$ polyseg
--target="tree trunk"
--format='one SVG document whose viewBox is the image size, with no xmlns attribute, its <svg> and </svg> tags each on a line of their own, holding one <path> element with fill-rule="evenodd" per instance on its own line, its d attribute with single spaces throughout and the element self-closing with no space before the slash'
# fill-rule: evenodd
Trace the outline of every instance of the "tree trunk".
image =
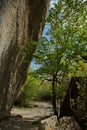
<svg viewBox="0 0 87 130">
<path fill-rule="evenodd" d="M 76 82 L 80 83 L 78 82 L 80 82 L 80 78 L 76 77 L 72 77 L 70 83 L 69 87 L 67 91 L 66 95 L 60 108 L 60 118 L 64 116 L 70 116 L 74 115 L 74 113 L 73 109 L 71 105 L 71 101 L 70 100 L 71 98 L 74 99 L 74 103 L 75 102 L 78 96 L 78 90 Z M 74 109 L 76 109 L 76 105 L 75 103 Z"/>
<path fill-rule="evenodd" d="M 85 79 L 85 96 L 86 94 L 85 99 L 85 110 L 87 114 L 87 76 Z"/>
<path fill-rule="evenodd" d="M 26 79 L 27 73 L 28 68 L 30 63 L 32 59 L 32 56 L 36 47 L 37 46 L 33 45 L 32 50 L 28 48 L 28 51 L 33 52 L 25 54 L 23 50 L 24 49 L 26 44 L 30 44 L 32 43 L 27 41 L 37 41 L 40 37 L 42 33 L 44 25 L 45 18 L 47 13 L 47 9 L 49 4 L 49 0 L 4 0 L 0 0 L 0 118 L 1 118 L 6 115 L 9 115 L 14 101 L 15 99 L 18 95 L 23 87 L 24 84 Z M 24 61 L 28 60 L 27 62 Z M 29 60 L 28 59 L 29 56 Z"/>
<path fill-rule="evenodd" d="M 57 102 L 56 95 L 56 86 L 55 82 L 56 84 L 57 73 L 56 71 L 56 74 L 53 75 L 52 84 L 52 102 L 54 114 L 57 116 L 57 120 L 59 121 L 58 113 L 57 106 L 56 100 Z"/>
<path fill-rule="evenodd" d="M 87 72 L 84 73 L 86 73 L 86 77 L 84 79 L 85 91 L 85 113 L 87 113 Z M 85 61 L 87 64 L 87 55 L 82 57 Z M 86 52 L 87 54 L 87 51 Z"/>
<path fill-rule="evenodd" d="M 55 86 L 56 88 L 55 83 L 55 76 L 53 76 L 52 87 L 52 103 L 55 116 L 56 115 L 58 115 L 56 103 L 56 91 Z"/>
</svg>

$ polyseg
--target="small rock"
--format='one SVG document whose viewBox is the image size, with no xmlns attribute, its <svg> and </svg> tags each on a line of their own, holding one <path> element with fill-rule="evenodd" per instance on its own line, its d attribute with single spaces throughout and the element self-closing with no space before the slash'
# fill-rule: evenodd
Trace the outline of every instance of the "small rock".
<svg viewBox="0 0 87 130">
<path fill-rule="evenodd" d="M 39 130 L 55 130 L 55 126 L 57 125 L 57 117 L 56 116 L 52 116 L 50 117 L 40 121 L 39 126 Z"/>
<path fill-rule="evenodd" d="M 60 122 L 57 121 L 57 117 L 56 116 L 52 116 L 48 118 L 40 121 L 39 126 L 39 130 L 81 130 L 81 129 L 78 124 L 73 117 L 64 117 L 60 119 Z"/>
<path fill-rule="evenodd" d="M 60 119 L 60 123 L 58 124 L 58 128 L 59 126 L 61 130 L 66 130 L 64 129 L 71 130 L 81 130 L 81 129 L 76 121 L 73 117 L 64 117 Z"/>
</svg>

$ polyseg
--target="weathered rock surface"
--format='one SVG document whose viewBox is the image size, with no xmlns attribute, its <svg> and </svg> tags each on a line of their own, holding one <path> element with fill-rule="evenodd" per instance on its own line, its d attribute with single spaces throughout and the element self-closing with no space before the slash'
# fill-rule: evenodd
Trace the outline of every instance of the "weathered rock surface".
<svg viewBox="0 0 87 130">
<path fill-rule="evenodd" d="M 81 129 L 78 124 L 73 117 L 64 117 L 60 119 L 60 122 L 57 121 L 57 117 L 56 116 L 52 116 L 48 118 L 40 121 L 39 126 L 39 130 L 81 130 Z"/>
<path fill-rule="evenodd" d="M 23 53 L 27 45 L 32 43 L 28 41 L 37 41 L 40 37 L 42 33 L 44 25 L 45 18 L 46 16 L 49 3 L 49 0 L 4 0 L 0 0 L 0 118 L 4 116 L 5 115 L 9 115 L 11 109 L 13 105 L 14 99 L 18 97 L 18 96 L 22 90 L 26 79 L 27 73 L 28 68 L 30 63 L 32 59 L 32 56 L 36 48 L 36 45 L 33 44 L 32 47 L 28 48 L 28 53 Z"/>
</svg>

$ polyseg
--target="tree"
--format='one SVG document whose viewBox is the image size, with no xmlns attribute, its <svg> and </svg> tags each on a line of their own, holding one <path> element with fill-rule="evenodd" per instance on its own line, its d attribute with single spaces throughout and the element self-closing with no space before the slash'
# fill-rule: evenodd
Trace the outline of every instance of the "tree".
<svg viewBox="0 0 87 130">
<path fill-rule="evenodd" d="M 26 44 L 31 44 L 33 40 L 34 41 L 38 41 L 42 33 L 44 26 L 45 18 L 47 13 L 47 9 L 49 4 L 49 0 L 48 1 L 44 0 L 34 0 L 36 1 L 28 0 L 17 0 L 13 1 L 9 0 L 1 0 L 0 3 L 0 118 L 1 118 L 6 115 L 8 116 L 10 113 L 10 111 L 14 103 L 14 101 L 18 96 L 23 88 L 27 75 L 27 71 L 29 66 L 32 59 L 33 54 L 36 48 L 36 46 L 37 45 L 33 44 L 31 55 L 30 53 L 27 54 L 23 53 L 26 47 Z M 31 51 L 30 48 L 28 48 L 28 51 Z M 27 61 L 27 62 L 24 61 L 28 60 Z M 29 61 L 28 59 L 29 57 Z"/>
<path fill-rule="evenodd" d="M 84 1 L 70 0 L 71 1 L 63 0 L 59 0 L 57 4 L 54 5 L 54 8 L 51 8 L 49 12 L 49 15 L 47 19 L 47 23 L 50 25 L 50 29 L 46 34 L 50 36 L 50 40 L 44 39 L 42 39 L 37 51 L 36 52 L 35 59 L 38 64 L 40 64 L 40 68 L 36 71 L 40 73 L 44 79 L 52 79 L 52 83 L 55 87 L 55 82 L 58 81 L 60 81 L 62 86 L 64 84 L 65 78 L 68 84 L 68 80 L 72 78 L 73 77 L 80 77 L 78 76 L 84 77 L 85 75 L 85 74 L 82 70 L 83 66 L 86 66 L 87 66 L 87 63 L 81 58 L 83 54 L 83 52 L 86 52 L 87 46 L 87 36 L 86 38 L 87 33 L 86 29 L 87 23 L 87 16 L 86 18 L 87 9 L 86 4 L 85 6 Z M 56 103 L 54 100 L 54 108 L 55 110 Z M 87 68 L 85 67 L 86 72 L 87 70 Z M 83 64 L 85 65 L 81 65 L 81 63 Z M 54 93 L 53 95 L 55 95 L 56 94 L 53 92 Z M 54 86 L 53 90 L 54 91 Z"/>
</svg>

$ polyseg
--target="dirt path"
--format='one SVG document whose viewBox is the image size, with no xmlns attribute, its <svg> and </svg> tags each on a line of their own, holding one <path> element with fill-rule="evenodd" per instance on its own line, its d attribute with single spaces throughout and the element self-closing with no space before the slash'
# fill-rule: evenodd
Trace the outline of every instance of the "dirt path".
<svg viewBox="0 0 87 130">
<path fill-rule="evenodd" d="M 44 116 L 48 116 L 52 114 L 52 108 L 51 104 L 50 104 L 47 102 L 34 102 L 34 105 L 39 107 L 29 108 L 16 108 L 14 107 L 11 112 L 12 117 L 7 121 L 1 122 L 0 126 L 0 130 L 38 130 L 38 126 L 37 121 L 40 119 L 46 117 Z"/>
</svg>

